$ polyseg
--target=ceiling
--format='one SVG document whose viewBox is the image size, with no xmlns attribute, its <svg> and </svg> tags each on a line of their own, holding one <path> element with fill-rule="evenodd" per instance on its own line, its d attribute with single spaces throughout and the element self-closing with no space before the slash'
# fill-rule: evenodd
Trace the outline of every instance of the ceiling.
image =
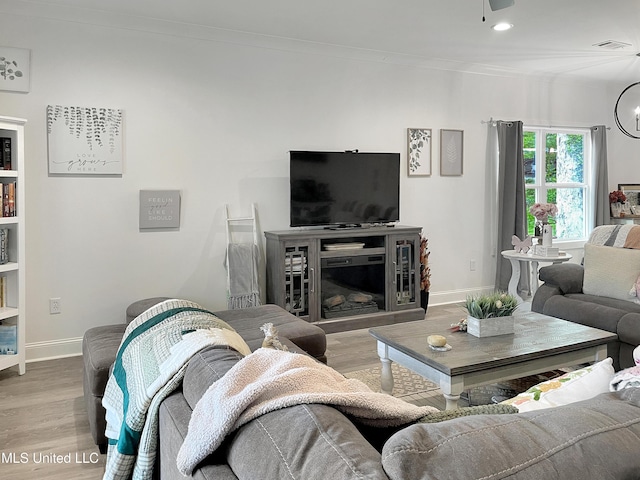
<svg viewBox="0 0 640 480">
<path fill-rule="evenodd" d="M 112 25 L 120 23 L 142 29 L 177 28 L 186 36 L 205 31 L 216 35 L 241 36 L 280 45 L 298 44 L 297 48 L 330 49 L 351 55 L 362 55 L 382 61 L 481 73 L 543 75 L 555 78 L 567 76 L 629 84 L 640 79 L 640 10 L 640 0 L 515 0 L 515 6 L 492 12 L 486 0 L 180 0 L 22 0 L 21 4 L 37 8 L 40 15 L 81 15 L 92 22 L 107 21 Z M 514 28 L 505 32 L 495 32 L 489 27 L 502 19 L 514 24 Z M 593 45 L 610 40 L 627 44 L 626 48 L 608 49 Z"/>
</svg>

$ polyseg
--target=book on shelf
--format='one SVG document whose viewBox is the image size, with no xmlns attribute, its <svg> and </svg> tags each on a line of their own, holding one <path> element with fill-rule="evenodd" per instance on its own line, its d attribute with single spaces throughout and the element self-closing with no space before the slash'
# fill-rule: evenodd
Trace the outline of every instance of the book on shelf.
<svg viewBox="0 0 640 480">
<path fill-rule="evenodd" d="M 15 204 L 16 186 L 16 182 L 11 182 L 7 183 L 2 183 L 2 217 L 12 217 L 16 216 Z"/>
<path fill-rule="evenodd" d="M 17 353 L 17 326 L 8 324 L 0 324 L 0 355 L 11 355 Z"/>
<path fill-rule="evenodd" d="M 0 228 L 0 264 L 4 264 L 8 263 L 8 245 L 9 229 L 5 228 Z"/>
<path fill-rule="evenodd" d="M 6 276 L 0 276 L 0 308 L 3 308 L 7 306 L 7 280 Z"/>
<path fill-rule="evenodd" d="M 4 170 L 12 170 L 12 151 L 11 138 L 5 137 L 0 137 L 0 168 Z"/>
</svg>

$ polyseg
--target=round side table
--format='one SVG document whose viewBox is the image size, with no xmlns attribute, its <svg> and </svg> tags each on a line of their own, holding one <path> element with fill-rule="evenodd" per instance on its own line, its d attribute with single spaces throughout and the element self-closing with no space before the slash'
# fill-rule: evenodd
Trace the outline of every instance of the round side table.
<svg viewBox="0 0 640 480">
<path fill-rule="evenodd" d="M 517 288 L 521 272 L 521 267 L 520 262 L 525 261 L 530 262 L 533 268 L 534 274 L 534 280 L 531 286 L 532 297 L 534 296 L 538 286 L 538 270 L 540 262 L 547 263 L 561 263 L 569 261 L 573 256 L 567 253 L 557 256 L 546 256 L 529 253 L 516 252 L 515 250 L 506 250 L 501 252 L 502 256 L 510 261 L 512 269 L 511 277 L 508 286 L 508 292 L 516 297 L 520 304 L 525 301 L 518 295 Z"/>
</svg>

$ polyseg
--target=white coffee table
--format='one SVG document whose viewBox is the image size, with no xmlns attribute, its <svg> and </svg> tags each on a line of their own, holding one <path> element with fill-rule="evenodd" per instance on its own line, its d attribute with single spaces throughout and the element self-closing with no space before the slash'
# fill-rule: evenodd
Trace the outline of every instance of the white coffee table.
<svg viewBox="0 0 640 480">
<path fill-rule="evenodd" d="M 533 282 L 531 282 L 531 294 L 534 296 L 538 286 L 538 273 L 539 263 L 561 263 L 569 261 L 573 256 L 567 253 L 557 256 L 549 256 L 517 252 L 514 250 L 506 250 L 501 252 L 502 256 L 510 261 L 512 269 L 511 277 L 508 286 L 508 292 L 516 297 L 519 303 L 525 302 L 519 295 L 517 289 L 521 273 L 521 268 L 520 261 L 530 262 L 533 268 Z"/>
</svg>

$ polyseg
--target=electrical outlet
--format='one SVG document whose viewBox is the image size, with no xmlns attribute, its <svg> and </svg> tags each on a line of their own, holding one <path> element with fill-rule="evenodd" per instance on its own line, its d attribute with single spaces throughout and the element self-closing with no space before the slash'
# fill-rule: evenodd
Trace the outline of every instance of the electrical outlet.
<svg viewBox="0 0 640 480">
<path fill-rule="evenodd" d="M 471 272 L 476 271 L 476 260 L 472 259 L 471 259 L 469 263 L 469 266 Z"/>
<path fill-rule="evenodd" d="M 60 314 L 61 312 L 61 298 L 50 298 L 49 301 L 50 310 L 50 314 Z"/>
</svg>

